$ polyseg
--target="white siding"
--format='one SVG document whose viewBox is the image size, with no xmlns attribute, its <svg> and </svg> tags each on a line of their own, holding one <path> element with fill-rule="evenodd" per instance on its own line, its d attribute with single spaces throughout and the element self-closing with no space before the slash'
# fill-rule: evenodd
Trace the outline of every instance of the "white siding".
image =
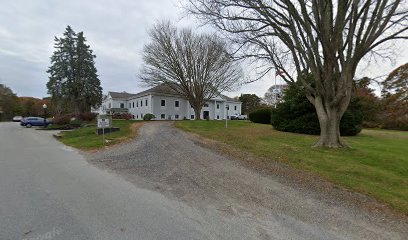
<svg viewBox="0 0 408 240">
<path fill-rule="evenodd" d="M 188 102 L 187 100 L 180 97 L 164 96 L 153 95 L 152 97 L 152 101 L 153 113 L 156 117 L 156 120 L 176 120 L 176 115 L 178 115 L 178 120 L 182 120 L 186 117 L 188 119 L 187 113 L 188 114 L 187 106 L 189 106 Z M 179 103 L 179 107 L 175 107 L 175 103 L 177 100 Z M 163 99 L 165 102 L 165 106 L 161 106 L 161 103 Z M 164 119 L 161 118 L 162 114 L 164 114 Z"/>
<path fill-rule="evenodd" d="M 129 113 L 133 115 L 135 119 L 143 119 L 144 115 L 151 113 L 155 115 L 157 120 L 177 120 L 175 115 L 178 115 L 178 120 L 191 119 L 192 114 L 195 117 L 194 109 L 190 105 L 189 101 L 181 97 L 166 95 L 146 95 L 141 97 L 126 99 L 128 100 L 118 99 L 113 99 L 109 96 L 103 101 L 101 106 L 98 111 L 101 115 L 111 108 L 120 108 L 120 104 L 123 103 L 125 108 L 129 109 Z M 239 102 L 226 101 L 222 99 L 214 99 L 207 101 L 208 107 L 203 107 L 200 116 L 202 120 L 204 117 L 204 111 L 208 111 L 211 120 L 215 119 L 223 120 L 226 116 L 226 105 L 229 104 L 228 116 L 236 114 L 241 114 L 241 103 Z M 165 100 L 165 106 L 161 106 L 161 100 Z M 179 101 L 179 106 L 175 107 L 175 101 Z M 164 119 L 160 118 L 164 113 Z M 218 104 L 220 108 L 216 108 Z"/>
<path fill-rule="evenodd" d="M 131 105 L 131 108 L 129 108 L 129 113 L 133 115 L 135 119 L 143 119 L 143 116 L 149 113 L 152 113 L 151 108 L 151 97 L 150 95 L 146 95 L 141 97 L 129 99 L 128 101 Z M 146 106 L 146 102 L 147 100 L 147 104 Z"/>
</svg>

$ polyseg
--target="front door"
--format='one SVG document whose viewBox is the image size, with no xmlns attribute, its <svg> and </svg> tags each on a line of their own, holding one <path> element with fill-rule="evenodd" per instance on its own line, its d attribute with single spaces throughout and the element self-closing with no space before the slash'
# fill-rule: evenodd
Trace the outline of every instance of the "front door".
<svg viewBox="0 0 408 240">
<path fill-rule="evenodd" d="M 208 118 L 209 120 L 209 111 L 203 111 L 203 119 L 207 119 Z"/>
</svg>

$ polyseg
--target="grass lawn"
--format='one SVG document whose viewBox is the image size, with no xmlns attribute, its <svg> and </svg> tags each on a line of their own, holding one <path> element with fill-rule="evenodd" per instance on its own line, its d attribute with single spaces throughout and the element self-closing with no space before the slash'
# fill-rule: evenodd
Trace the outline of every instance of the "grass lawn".
<svg viewBox="0 0 408 240">
<path fill-rule="evenodd" d="M 336 150 L 311 148 L 312 144 L 319 138 L 315 136 L 275 131 L 270 125 L 257 124 L 246 121 L 229 121 L 228 129 L 225 129 L 225 121 L 179 121 L 175 125 L 181 129 L 198 134 L 207 138 L 226 143 L 240 149 L 268 159 L 282 162 L 293 167 L 315 173 L 333 182 L 366 194 L 373 196 L 379 200 L 390 205 L 408 215 L 408 132 L 400 131 L 365 129 L 357 136 L 344 138 L 352 147 L 352 149 L 340 149 Z"/>
<path fill-rule="evenodd" d="M 84 150 L 89 150 L 98 149 L 104 147 L 103 142 L 103 135 L 96 135 L 96 125 L 81 128 L 71 131 L 63 132 L 60 141 L 69 146 Z M 122 142 L 131 138 L 135 136 L 135 127 L 142 122 L 138 121 L 117 120 L 113 120 L 112 127 L 119 127 L 121 131 L 105 134 L 105 139 L 109 142 L 104 144 L 106 146 L 113 145 Z M 132 128 L 132 124 L 134 124 Z"/>
</svg>

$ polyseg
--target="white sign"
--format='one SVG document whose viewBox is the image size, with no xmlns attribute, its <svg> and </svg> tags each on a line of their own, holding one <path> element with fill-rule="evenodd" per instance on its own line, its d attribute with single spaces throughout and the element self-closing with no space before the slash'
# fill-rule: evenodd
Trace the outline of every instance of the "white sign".
<svg viewBox="0 0 408 240">
<path fill-rule="evenodd" d="M 109 119 L 98 119 L 98 128 L 105 128 L 109 127 Z"/>
<path fill-rule="evenodd" d="M 97 127 L 100 128 L 107 128 L 111 127 L 111 117 L 109 116 L 104 115 L 100 115 L 99 117 L 98 115 Z"/>
</svg>

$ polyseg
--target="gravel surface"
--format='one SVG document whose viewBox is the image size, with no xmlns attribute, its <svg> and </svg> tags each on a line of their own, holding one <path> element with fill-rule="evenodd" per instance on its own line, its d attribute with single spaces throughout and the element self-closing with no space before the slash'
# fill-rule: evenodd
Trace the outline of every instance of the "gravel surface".
<svg viewBox="0 0 408 240">
<path fill-rule="evenodd" d="M 92 163 L 121 175 L 129 181 L 140 187 L 159 192 L 172 199 L 184 202 L 201 212 L 207 221 L 211 221 L 210 213 L 219 212 L 224 217 L 232 219 L 238 219 L 243 228 L 249 229 L 245 238 L 270 239 L 407 239 L 408 233 L 407 219 L 387 216 L 380 213 L 374 213 L 358 207 L 348 200 L 350 193 L 341 189 L 335 191 L 336 195 L 323 193 L 316 190 L 315 185 L 307 188 L 308 184 L 296 184 L 282 176 L 283 171 L 278 171 L 282 174 L 267 174 L 250 168 L 244 163 L 212 149 L 203 147 L 203 140 L 181 131 L 173 127 L 171 122 L 150 122 L 145 124 L 140 128 L 138 138 L 125 144 L 96 153 L 87 153 L 87 159 Z M 305 181 L 311 180 L 307 177 Z M 277 169 L 282 167 L 277 165 Z"/>
</svg>

